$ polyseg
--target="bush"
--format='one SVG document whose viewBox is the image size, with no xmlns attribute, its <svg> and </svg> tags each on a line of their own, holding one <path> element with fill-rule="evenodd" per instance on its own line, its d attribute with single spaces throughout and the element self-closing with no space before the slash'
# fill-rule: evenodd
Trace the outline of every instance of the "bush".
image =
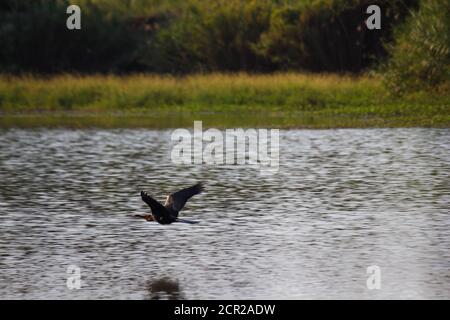
<svg viewBox="0 0 450 320">
<path fill-rule="evenodd" d="M 68 0 L 44 0 L 22 1 L 6 0 L 0 9 L 0 19 L 2 23 L 0 29 L 0 42 L 2 46 L 0 53 L 0 70 L 8 72 L 31 72 L 44 73 L 73 71 L 80 72 L 113 72 L 124 71 L 132 65 L 135 58 L 135 53 L 139 45 L 139 34 L 129 28 L 129 17 L 116 15 L 112 12 L 105 11 L 90 1 L 83 3 L 81 16 L 82 26 L 81 30 L 71 31 L 66 28 Z"/>
<path fill-rule="evenodd" d="M 270 14 L 272 5 L 270 1 L 253 0 L 249 1 L 235 0 L 226 0 L 198 1 L 194 0 L 176 17 L 168 28 L 160 30 L 154 39 L 150 40 L 147 46 L 147 51 L 142 60 L 150 69 L 160 72 L 219 71 L 251 71 L 264 70 L 266 66 L 265 59 L 256 53 L 253 47 L 259 40 L 261 34 L 269 29 Z"/>
<path fill-rule="evenodd" d="M 293 7 L 284 7 L 274 10 L 271 19 L 270 30 L 262 35 L 260 43 L 258 47 L 260 54 L 266 57 L 279 68 L 286 69 L 296 69 L 312 71 L 343 72 L 359 72 L 385 56 L 383 42 L 390 39 L 393 26 L 403 20 L 407 13 L 407 8 L 415 5 L 417 1 L 357 0 L 349 1 L 331 0 L 329 1 L 320 1 Z M 365 25 L 366 9 L 371 4 L 379 5 L 382 10 L 382 30 L 368 30 Z"/>
<path fill-rule="evenodd" d="M 409 18 L 405 25 L 395 33 L 395 43 L 388 46 L 391 58 L 385 68 L 385 83 L 391 91 L 396 94 L 401 94 L 408 92 L 423 90 L 437 90 L 444 85 L 448 85 L 450 81 L 450 2 L 437 0 L 423 0 L 418 11 L 413 13 Z"/>
</svg>

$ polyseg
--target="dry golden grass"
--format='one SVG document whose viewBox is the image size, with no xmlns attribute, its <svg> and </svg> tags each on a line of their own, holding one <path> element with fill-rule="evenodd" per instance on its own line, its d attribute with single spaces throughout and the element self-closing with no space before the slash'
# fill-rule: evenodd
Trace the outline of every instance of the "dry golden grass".
<svg viewBox="0 0 450 320">
<path fill-rule="evenodd" d="M 83 114 L 86 122 L 92 123 L 92 116 L 103 117 L 114 115 L 114 126 L 151 126 L 167 116 L 187 119 L 203 117 L 207 114 L 214 118 L 214 125 L 231 123 L 244 126 L 248 124 L 271 124 L 290 127 L 408 126 L 420 125 L 431 126 L 449 126 L 449 93 L 438 95 L 419 92 L 401 98 L 390 96 L 384 88 L 379 78 L 365 76 L 357 77 L 328 74 L 319 75 L 294 73 L 260 74 L 252 75 L 239 73 L 235 74 L 202 74 L 179 77 L 141 74 L 122 76 L 94 75 L 90 76 L 62 75 L 47 78 L 31 76 L 0 76 L 0 111 L 3 115 L 2 126 L 8 126 L 6 119 L 25 119 L 24 115 L 33 115 L 35 119 L 46 116 Z M 153 121 L 125 121 L 125 117 L 151 117 Z M 28 124 L 37 121 L 27 117 Z"/>
</svg>

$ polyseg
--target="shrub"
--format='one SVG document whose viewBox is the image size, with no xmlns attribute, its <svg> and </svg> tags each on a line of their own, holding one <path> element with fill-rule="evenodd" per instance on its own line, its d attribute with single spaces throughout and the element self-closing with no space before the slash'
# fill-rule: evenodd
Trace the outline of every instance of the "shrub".
<svg viewBox="0 0 450 320">
<path fill-rule="evenodd" d="M 321 1 L 290 7 L 282 7 L 274 11 L 271 17 L 270 30 L 262 35 L 260 43 L 258 47 L 259 53 L 266 57 L 279 68 L 286 69 L 298 69 L 312 71 L 325 71 L 330 72 L 343 71 L 358 72 L 373 64 L 376 60 L 384 57 L 386 53 L 382 43 L 390 39 L 393 26 L 401 21 L 407 13 L 407 8 L 415 5 L 417 1 L 357 0 L 349 1 L 331 0 L 329 1 Z M 365 25 L 366 9 L 371 4 L 379 5 L 382 10 L 382 30 L 368 30 Z"/>
<path fill-rule="evenodd" d="M 0 29 L 0 42 L 2 46 L 0 53 L 0 70 L 8 72 L 37 72 L 41 73 L 74 71 L 79 72 L 114 72 L 126 70 L 132 63 L 135 58 L 134 54 L 139 44 L 137 32 L 133 32 L 128 26 L 129 17 L 119 15 L 103 10 L 91 1 L 84 1 L 82 8 L 82 30 L 70 31 L 66 27 L 67 14 L 66 9 L 70 2 L 66 0 L 43 0 L 23 1 L 5 0 L 0 10 L 0 19 L 2 23 Z"/>
<path fill-rule="evenodd" d="M 384 80 L 389 89 L 395 94 L 401 94 L 408 92 L 423 90 L 437 90 L 450 82 L 450 2 L 437 0 L 423 0 L 418 11 L 412 13 L 405 25 L 395 32 L 395 43 L 387 46 L 391 57 L 384 70 L 385 74 Z"/>
<path fill-rule="evenodd" d="M 217 71 L 253 71 L 262 70 L 266 67 L 264 58 L 257 54 L 253 47 L 259 40 L 261 34 L 269 29 L 270 12 L 272 6 L 271 1 L 261 0 L 244 1 L 240 0 L 227 0 L 197 1 L 191 0 L 186 8 L 176 17 L 168 28 L 160 30 L 156 36 L 147 44 L 147 51 L 143 58 L 144 63 L 151 69 L 161 72 Z"/>
</svg>

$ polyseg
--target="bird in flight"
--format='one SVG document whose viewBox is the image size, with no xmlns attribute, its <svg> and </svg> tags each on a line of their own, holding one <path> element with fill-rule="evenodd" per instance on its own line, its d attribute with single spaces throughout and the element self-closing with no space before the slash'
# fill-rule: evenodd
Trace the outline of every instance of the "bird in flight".
<svg viewBox="0 0 450 320">
<path fill-rule="evenodd" d="M 193 196 L 202 192 L 203 188 L 202 184 L 200 183 L 195 185 L 178 191 L 167 196 L 164 206 L 159 202 L 148 195 L 145 191 L 141 191 L 141 197 L 144 202 L 149 206 L 151 210 L 151 214 L 145 215 L 135 215 L 135 217 L 143 218 L 148 221 L 155 221 L 161 224 L 170 224 L 174 222 L 180 222 L 194 224 L 199 222 L 195 221 L 192 221 L 178 218 L 179 213 L 185 205 L 188 199 L 189 199 Z"/>
</svg>

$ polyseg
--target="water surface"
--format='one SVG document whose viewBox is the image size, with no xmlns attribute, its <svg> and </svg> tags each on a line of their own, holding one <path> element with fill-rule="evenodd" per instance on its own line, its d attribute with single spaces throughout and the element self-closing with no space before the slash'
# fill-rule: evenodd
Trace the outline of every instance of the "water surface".
<svg viewBox="0 0 450 320">
<path fill-rule="evenodd" d="M 242 166 L 174 166 L 170 160 L 170 131 L 126 130 L 11 130 L 0 131 L 0 298 L 51 299 L 309 299 L 340 298 L 361 299 L 450 298 L 450 219 L 449 215 L 450 129 L 289 130 L 280 132 L 280 169 L 277 175 L 261 176 L 259 170 Z M 162 201 L 166 194 L 198 181 L 205 181 L 206 191 L 191 200 L 182 214 L 186 218 L 202 221 L 197 225 L 175 224 L 168 226 L 138 220 L 132 215 L 149 211 L 139 197 L 139 190 L 145 189 Z M 377 264 L 381 270 L 381 290 L 367 290 L 366 267 Z M 68 265 L 76 265 L 81 269 L 82 288 L 70 291 L 66 285 Z"/>
</svg>

